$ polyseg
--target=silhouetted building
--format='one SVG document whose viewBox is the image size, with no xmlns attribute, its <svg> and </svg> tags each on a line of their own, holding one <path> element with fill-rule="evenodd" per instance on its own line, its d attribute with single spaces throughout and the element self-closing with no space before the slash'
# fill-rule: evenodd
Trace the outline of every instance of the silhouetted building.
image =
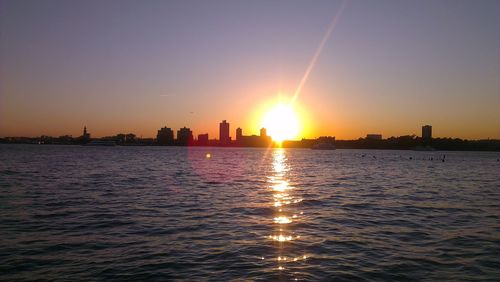
<svg viewBox="0 0 500 282">
<path fill-rule="evenodd" d="M 260 131 L 261 135 L 260 136 L 254 135 L 249 136 L 245 136 L 242 134 L 242 130 L 243 129 L 239 128 L 236 131 L 236 143 L 235 141 L 236 146 L 251 147 L 267 147 L 272 145 L 272 141 L 271 137 L 266 135 L 266 129 L 264 128 L 263 127 Z"/>
<path fill-rule="evenodd" d="M 316 139 L 318 143 L 319 142 L 328 143 L 332 143 L 332 145 L 335 141 L 337 139 L 333 136 L 322 136 Z"/>
<path fill-rule="evenodd" d="M 77 142 L 80 144 L 85 144 L 91 141 L 91 135 L 87 130 L 86 126 L 84 126 L 83 132 L 81 136 L 77 138 Z M 54 143 L 51 139 L 45 136 L 42 136 L 40 139 L 39 143 L 42 144 L 49 144 Z"/>
<path fill-rule="evenodd" d="M 366 137 L 366 139 L 371 140 L 382 140 L 382 135 L 380 134 L 367 134 Z"/>
<path fill-rule="evenodd" d="M 426 125 L 422 126 L 422 138 L 424 141 L 428 141 L 432 139 L 432 126 L 430 125 Z"/>
<path fill-rule="evenodd" d="M 299 141 L 290 140 L 286 140 L 282 142 L 282 147 L 289 148 L 312 148 L 316 146 L 320 149 L 322 148 L 320 147 L 327 147 L 328 149 L 332 148 L 336 148 L 335 147 L 336 138 L 333 136 L 323 136 L 316 139 L 303 139 Z"/>
<path fill-rule="evenodd" d="M 183 127 L 177 131 L 177 144 L 180 145 L 191 145 L 193 142 L 193 134 L 191 130 L 189 128 Z"/>
<path fill-rule="evenodd" d="M 220 124 L 219 139 L 220 144 L 223 145 L 228 145 L 231 143 L 231 139 L 229 134 L 229 130 L 230 124 L 225 121 L 227 120 L 223 120 Z"/>
<path fill-rule="evenodd" d="M 267 132 L 266 128 L 261 128 L 260 131 L 260 136 L 264 138 L 267 137 Z"/>
<path fill-rule="evenodd" d="M 236 140 L 237 142 L 240 141 L 243 135 L 242 134 L 242 130 L 241 128 L 237 128 L 236 131 Z"/>
<path fill-rule="evenodd" d="M 206 134 L 199 134 L 198 137 L 197 141 L 197 145 L 204 146 L 208 145 L 209 141 L 209 137 L 207 132 Z"/>
<path fill-rule="evenodd" d="M 158 144 L 163 145 L 173 145 L 174 143 L 174 133 L 172 129 L 170 128 L 164 127 L 157 131 L 157 140 Z"/>
<path fill-rule="evenodd" d="M 90 133 L 87 132 L 87 129 L 85 125 L 84 127 L 82 137 L 83 140 L 87 140 L 87 141 L 89 140 L 91 136 Z"/>
<path fill-rule="evenodd" d="M 283 141 L 281 146 L 285 148 L 313 148 L 311 147 L 318 143 L 316 139 L 307 139 L 303 138 L 303 139 L 299 141 L 295 140 L 285 140 Z"/>
</svg>

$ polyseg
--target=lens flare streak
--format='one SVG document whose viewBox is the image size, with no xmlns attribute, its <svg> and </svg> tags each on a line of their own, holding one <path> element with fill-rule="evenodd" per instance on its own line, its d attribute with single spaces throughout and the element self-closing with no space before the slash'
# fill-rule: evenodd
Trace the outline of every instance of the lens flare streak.
<svg viewBox="0 0 500 282">
<path fill-rule="evenodd" d="M 340 8 L 337 12 L 333 18 L 324 35 L 306 70 L 297 88 L 294 93 L 292 100 L 292 105 L 299 96 L 301 92 L 303 87 L 307 80 L 319 57 L 326 43 L 331 35 L 337 24 L 346 5 L 347 1 L 343 0 Z"/>
</svg>

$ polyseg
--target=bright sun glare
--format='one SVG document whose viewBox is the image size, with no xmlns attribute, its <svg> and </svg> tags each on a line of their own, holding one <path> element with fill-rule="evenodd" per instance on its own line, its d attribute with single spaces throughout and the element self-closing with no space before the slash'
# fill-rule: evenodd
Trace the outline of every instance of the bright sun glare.
<svg viewBox="0 0 500 282">
<path fill-rule="evenodd" d="M 273 140 L 280 143 L 284 140 L 288 140 L 293 139 L 298 135 L 300 130 L 299 125 L 299 121 L 298 116 L 291 105 L 287 104 L 279 104 L 269 110 L 264 116 L 262 126 L 267 129 L 267 134 L 271 136 Z"/>
</svg>

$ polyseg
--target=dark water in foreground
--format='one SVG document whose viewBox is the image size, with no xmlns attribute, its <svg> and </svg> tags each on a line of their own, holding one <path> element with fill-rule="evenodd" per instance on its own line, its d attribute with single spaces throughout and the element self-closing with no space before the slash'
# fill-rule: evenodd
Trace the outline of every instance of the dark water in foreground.
<svg viewBox="0 0 500 282">
<path fill-rule="evenodd" d="M 400 280 L 500 280 L 500 165 L 498 153 L 337 150 L 333 151 L 206 148 L 47 146 L 24 145 L 0 145 L 0 280 L 30 279 L 67 280 L 232 280 Z M 446 153 L 445 163 L 439 159 Z"/>
</svg>

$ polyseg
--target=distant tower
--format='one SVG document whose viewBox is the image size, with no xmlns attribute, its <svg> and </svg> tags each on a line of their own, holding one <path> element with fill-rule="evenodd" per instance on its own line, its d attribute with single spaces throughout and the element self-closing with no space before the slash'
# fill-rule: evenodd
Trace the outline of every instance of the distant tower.
<svg viewBox="0 0 500 282">
<path fill-rule="evenodd" d="M 89 140 L 90 138 L 90 133 L 87 132 L 87 130 L 86 126 L 84 126 L 82 138 L 84 140 Z"/>
<path fill-rule="evenodd" d="M 242 138 L 242 130 L 241 128 L 237 128 L 236 131 L 236 141 L 240 141 Z"/>
<path fill-rule="evenodd" d="M 260 136 L 263 137 L 267 137 L 267 133 L 266 128 L 261 128 L 260 131 Z"/>
<path fill-rule="evenodd" d="M 432 139 L 432 126 L 430 125 L 424 125 L 426 126 L 422 126 L 422 138 L 424 141 L 428 141 Z"/>
<path fill-rule="evenodd" d="M 230 140 L 229 132 L 229 128 L 230 124 L 225 121 L 227 120 L 223 120 L 220 124 L 219 140 L 220 144 L 225 145 L 226 145 L 230 144 L 231 138 Z"/>
</svg>

